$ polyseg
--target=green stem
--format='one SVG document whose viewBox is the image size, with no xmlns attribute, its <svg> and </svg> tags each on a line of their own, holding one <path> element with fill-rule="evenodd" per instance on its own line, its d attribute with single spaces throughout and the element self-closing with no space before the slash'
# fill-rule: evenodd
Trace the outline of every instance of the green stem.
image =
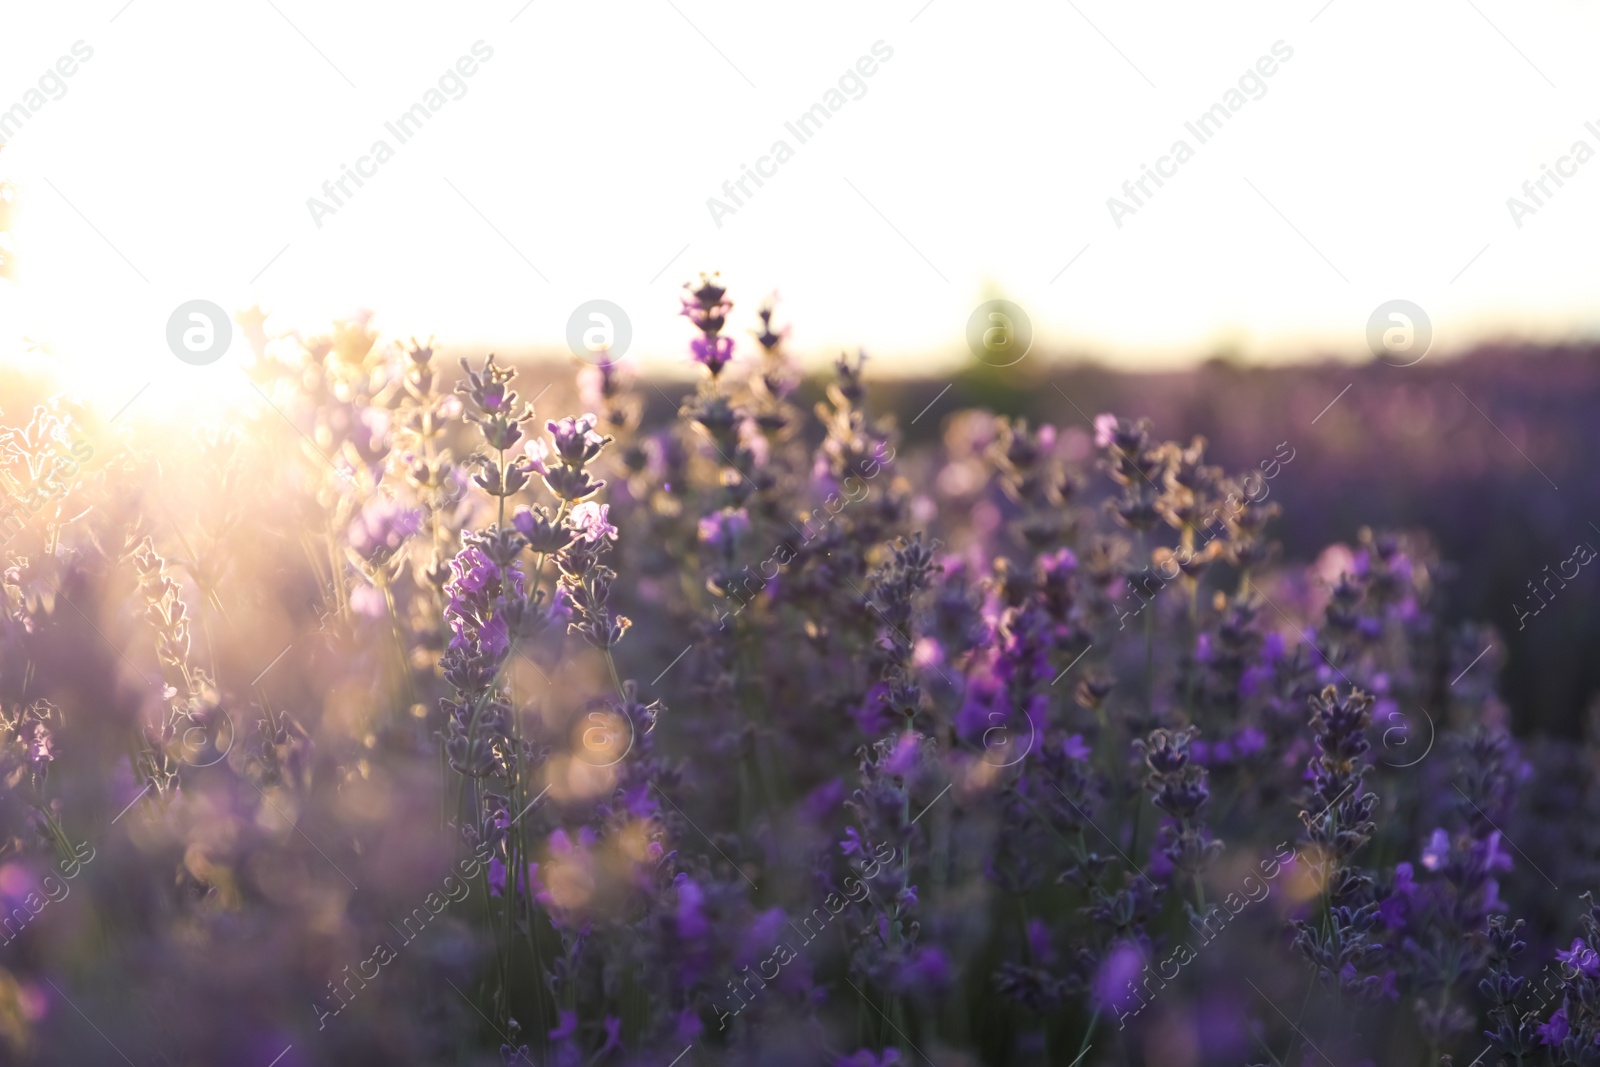
<svg viewBox="0 0 1600 1067">
<path fill-rule="evenodd" d="M 1075 1063 L 1085 1054 L 1100 1017 L 1100 1009 L 1096 1008 L 1092 1015 L 1074 1060 L 1068 1062 Z"/>
<path fill-rule="evenodd" d="M 416 703 L 417 697 L 414 681 L 406 652 L 404 639 L 400 629 L 400 621 L 397 614 L 396 603 L 385 571 L 380 567 L 375 572 L 375 579 L 383 594 L 390 623 L 390 630 L 394 642 L 398 665 L 407 698 L 407 708 Z"/>
<path fill-rule="evenodd" d="M 610 647 L 603 650 L 608 669 L 620 700 L 626 705 L 627 699 Z"/>
<path fill-rule="evenodd" d="M 1147 608 L 1151 608 L 1145 616 L 1144 625 L 1144 647 L 1145 655 L 1144 674 L 1146 690 L 1146 709 L 1147 719 L 1154 719 L 1154 665 L 1153 658 L 1154 596 Z"/>
<path fill-rule="evenodd" d="M 500 978 L 500 987 L 495 993 L 494 1002 L 497 1007 L 505 995 L 508 977 L 508 966 L 501 940 L 492 936 L 495 927 L 487 866 L 485 866 L 479 876 L 483 894 L 484 920 L 494 942 L 497 968 Z"/>
</svg>

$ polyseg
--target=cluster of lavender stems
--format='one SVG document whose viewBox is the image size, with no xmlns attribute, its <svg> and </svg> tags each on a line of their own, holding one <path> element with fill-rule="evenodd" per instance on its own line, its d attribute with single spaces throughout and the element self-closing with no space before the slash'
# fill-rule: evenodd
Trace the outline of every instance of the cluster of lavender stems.
<svg viewBox="0 0 1600 1067">
<path fill-rule="evenodd" d="M 366 315 L 310 338 L 243 315 L 254 383 L 276 408 L 246 429 L 202 434 L 159 465 L 135 438 L 58 397 L 0 436 L 0 475 L 21 487 L 77 464 L 7 535 L 0 605 L 0 925 L 22 910 L 0 946 L 0 1041 L 8 1063 L 92 1062 L 73 1007 L 150 1062 L 433 1062 L 615 1067 L 650 1064 L 949 1064 L 1472 1063 L 1539 1064 L 1600 1063 L 1600 911 L 1572 893 L 1597 871 L 1533 802 L 1563 788 L 1589 813 L 1600 735 L 1568 750 L 1509 733 L 1493 630 L 1452 619 L 1439 592 L 1450 576 L 1424 531 L 1337 530 L 1315 560 L 1282 560 L 1267 480 L 1298 476 L 1289 441 L 1238 474 L 1216 463 L 1207 440 L 1161 441 L 1148 419 L 1067 413 L 1058 424 L 975 409 L 945 411 L 935 441 L 910 439 L 856 354 L 810 376 L 793 360 L 775 297 L 744 318 L 720 278 L 701 275 L 680 298 L 695 383 L 654 421 L 644 374 L 606 354 L 533 408 L 517 368 L 490 355 L 445 371 L 431 340 L 385 343 Z M 69 866 L 72 892 L 43 909 L 42 879 Z"/>
</svg>

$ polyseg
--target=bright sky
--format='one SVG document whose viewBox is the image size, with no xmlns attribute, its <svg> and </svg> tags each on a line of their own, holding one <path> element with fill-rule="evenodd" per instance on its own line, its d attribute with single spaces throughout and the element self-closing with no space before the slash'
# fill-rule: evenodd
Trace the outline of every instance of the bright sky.
<svg viewBox="0 0 1600 1067">
<path fill-rule="evenodd" d="M 285 0 L 106 0 L 70 4 L 8 3 L 0 21 L 0 173 L 22 189 L 14 236 L 24 276 L 0 295 L 0 348 L 35 337 L 72 366 L 102 368 L 135 383 L 181 367 L 165 346 L 166 319 L 180 303 L 205 298 L 232 310 L 259 302 L 280 323 L 312 330 L 365 306 L 386 336 L 437 334 L 452 354 L 563 349 L 568 317 L 585 300 L 609 299 L 631 315 L 634 358 L 681 358 L 690 331 L 675 315 L 678 286 L 700 269 L 719 269 L 730 286 L 741 341 L 762 295 L 779 289 L 797 353 L 815 360 L 858 345 L 904 369 L 964 359 L 966 321 L 980 300 L 1005 295 L 1029 312 L 1037 338 L 1033 357 L 1087 351 L 1124 366 L 1172 365 L 1228 349 L 1265 361 L 1329 352 L 1364 357 L 1367 318 L 1388 299 L 1413 300 L 1433 318 L 1436 351 L 1457 350 L 1485 335 L 1591 336 L 1599 325 L 1600 161 L 1571 156 L 1579 140 L 1600 151 L 1600 14 L 1592 3 L 1491 0 L 1282 0 L 1233 4 L 816 0 L 791 6 L 700 0 L 575 4 L 498 0 L 461 4 Z M 706 203 L 749 165 L 769 174 L 716 219 Z M 787 126 L 816 104 L 837 108 L 804 144 Z M 1169 175 L 1136 201 L 1122 190 L 1148 165 Z M 1521 188 L 1549 165 L 1568 174 L 1533 201 Z M 1204 142 L 1185 126 L 1219 103 L 1226 117 Z M 369 174 L 334 201 L 322 189 L 348 166 Z M 385 124 L 434 103 L 403 143 Z M 1510 196 L 1538 209 L 1512 218 Z M 312 218 L 311 196 L 338 209 Z M 1138 210 L 1112 218 L 1111 196 Z"/>
</svg>

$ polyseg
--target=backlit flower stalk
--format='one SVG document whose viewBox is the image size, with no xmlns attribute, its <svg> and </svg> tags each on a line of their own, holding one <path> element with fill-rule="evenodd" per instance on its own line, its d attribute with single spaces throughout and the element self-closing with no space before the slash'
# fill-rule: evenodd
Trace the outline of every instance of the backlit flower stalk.
<svg viewBox="0 0 1600 1067">
<path fill-rule="evenodd" d="M 446 441 L 452 422 L 460 416 L 462 400 L 456 393 L 441 393 L 433 360 L 435 353 L 432 341 L 422 345 L 413 340 L 404 351 L 395 410 L 396 461 L 407 484 L 415 496 L 423 514 L 421 551 L 414 553 L 413 577 L 437 610 L 442 610 L 442 588 L 449 575 L 445 558 L 459 534 L 466 473 L 457 466 Z"/>
<path fill-rule="evenodd" d="M 1223 850 L 1223 842 L 1214 839 L 1201 816 L 1201 810 L 1209 803 L 1210 793 L 1207 770 L 1191 759 L 1189 748 L 1197 732 L 1192 727 L 1175 730 L 1155 729 L 1146 739 L 1134 740 L 1134 750 L 1143 757 L 1148 772 L 1144 783 L 1155 804 L 1172 822 L 1162 828 L 1161 849 L 1176 870 L 1193 881 L 1198 911 L 1207 911 L 1201 876 Z"/>
<path fill-rule="evenodd" d="M 1408 861 L 1397 864 L 1393 887 L 1380 905 L 1380 919 L 1397 945 L 1396 962 L 1406 969 L 1419 995 L 1413 1003 L 1420 1029 L 1432 1048 L 1445 1047 L 1472 1029 L 1473 1016 L 1457 989 L 1464 979 L 1487 968 L 1492 945 L 1484 937 L 1490 921 L 1507 908 L 1499 896 L 1499 877 L 1512 869 L 1512 858 L 1497 827 L 1508 822 L 1520 758 L 1508 737 L 1484 730 L 1466 738 L 1451 739 L 1454 787 L 1446 800 L 1452 829 L 1434 828 L 1414 865 Z"/>
<path fill-rule="evenodd" d="M 1373 899 L 1373 878 L 1352 862 L 1355 854 L 1370 840 L 1376 827 L 1370 816 L 1379 798 L 1363 788 L 1370 746 L 1365 733 L 1370 721 L 1371 696 L 1354 688 L 1342 694 L 1336 686 L 1329 686 L 1311 700 L 1311 725 L 1318 754 L 1310 766 L 1312 788 L 1301 816 L 1326 905 L 1326 922 L 1320 925 L 1304 920 L 1294 920 L 1294 947 L 1313 964 L 1322 980 L 1365 995 L 1376 995 L 1382 983 L 1378 976 L 1362 973 L 1383 948 L 1373 937 L 1380 905 Z"/>
</svg>

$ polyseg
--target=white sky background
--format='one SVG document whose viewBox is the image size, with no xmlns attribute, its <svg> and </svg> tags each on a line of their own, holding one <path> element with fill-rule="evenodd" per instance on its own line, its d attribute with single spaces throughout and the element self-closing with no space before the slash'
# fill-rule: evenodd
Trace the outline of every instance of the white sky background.
<svg viewBox="0 0 1600 1067">
<path fill-rule="evenodd" d="M 15 352 L 21 334 L 49 342 L 67 364 L 137 382 L 179 366 L 164 344 L 165 319 L 179 303 L 202 296 L 232 310 L 259 302 L 281 324 L 317 331 L 332 317 L 371 307 L 385 336 L 437 335 L 450 355 L 563 349 L 566 318 L 581 301 L 605 297 L 631 313 L 634 358 L 684 359 L 690 328 L 675 314 L 680 284 L 700 269 L 719 269 L 730 288 L 742 351 L 761 295 L 779 289 L 796 354 L 813 360 L 862 345 L 889 371 L 965 360 L 964 324 L 979 301 L 1002 294 L 1027 308 L 1038 334 L 1034 356 L 1087 351 L 1120 366 L 1171 366 L 1227 348 L 1266 362 L 1325 352 L 1365 357 L 1365 321 L 1380 302 L 1405 297 L 1433 316 L 1436 352 L 1509 333 L 1540 338 L 1592 336 L 1597 326 L 1600 158 L 1587 164 L 1517 229 L 1505 201 L 1583 138 L 1600 151 L 1600 90 L 1592 53 L 1600 19 L 1594 4 L 1477 0 L 1303 0 L 1215 5 L 1169 2 L 813 2 L 789 6 L 697 0 L 572 4 L 518 0 L 438 4 L 287 0 L 104 0 L 0 5 L 0 110 L 12 106 L 80 39 L 95 53 L 0 153 L 0 174 L 22 186 L 22 285 L 0 292 L 0 347 Z M 880 39 L 895 53 L 811 142 L 801 145 L 784 129 Z M 481 38 L 495 54 L 407 145 L 385 128 Z M 1183 130 L 1280 39 L 1295 53 L 1209 143 Z M 1105 203 L 1182 136 L 1197 152 L 1150 202 L 1116 228 Z M 318 230 L 305 203 L 382 136 L 397 154 Z M 781 136 L 796 154 L 719 230 L 705 204 Z"/>
</svg>

